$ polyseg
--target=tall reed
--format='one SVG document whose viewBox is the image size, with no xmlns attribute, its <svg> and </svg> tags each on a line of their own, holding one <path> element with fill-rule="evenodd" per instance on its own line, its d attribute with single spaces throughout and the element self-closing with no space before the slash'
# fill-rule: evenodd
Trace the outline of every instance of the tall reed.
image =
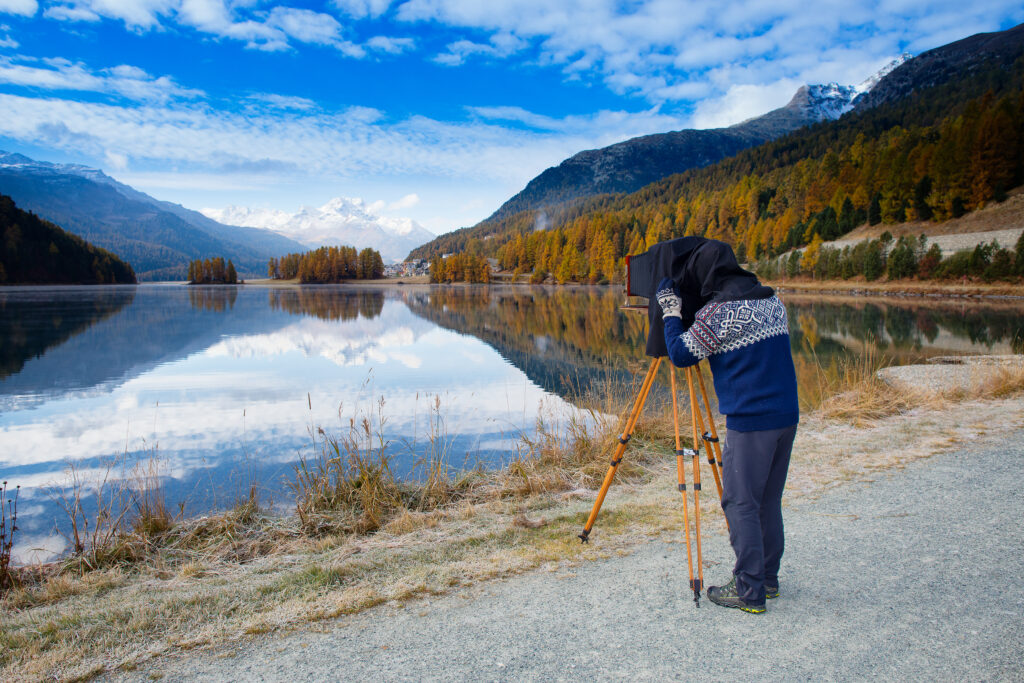
<svg viewBox="0 0 1024 683">
<path fill-rule="evenodd" d="M 9 493 L 7 481 L 3 481 L 0 487 L 0 592 L 14 586 L 16 582 L 16 577 L 10 570 L 10 565 L 15 533 L 18 529 L 17 524 L 17 502 L 20 491 L 20 486 L 16 486 L 13 491 L 13 496 Z"/>
</svg>

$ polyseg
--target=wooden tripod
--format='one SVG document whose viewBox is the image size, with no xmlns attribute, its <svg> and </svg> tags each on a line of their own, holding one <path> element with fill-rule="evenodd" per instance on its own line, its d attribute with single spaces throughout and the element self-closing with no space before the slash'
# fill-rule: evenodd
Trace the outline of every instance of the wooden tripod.
<svg viewBox="0 0 1024 683">
<path fill-rule="evenodd" d="M 707 459 L 712 471 L 720 500 L 722 495 L 721 465 L 721 451 L 701 370 L 697 366 L 685 368 L 691 413 L 692 448 L 683 448 L 680 431 L 676 381 L 676 368 L 668 362 L 672 396 L 678 488 L 681 494 L 683 503 L 683 521 L 689 573 L 689 586 L 693 590 L 695 605 L 700 606 L 700 594 L 703 588 L 703 571 L 701 542 L 700 509 L 701 473 L 698 459 L 701 440 L 707 444 Z M 589 536 L 644 406 L 652 388 L 659 368 L 664 358 L 660 357 L 653 360 L 642 383 L 629 415 L 599 492 L 583 530 L 578 536 L 584 544 L 589 542 Z M 685 468 L 685 457 L 691 457 L 693 477 L 693 498 L 697 578 L 694 577 L 694 561 L 690 535 L 689 509 Z M 698 403 L 695 377 L 703 400 L 707 429 Z"/>
</svg>

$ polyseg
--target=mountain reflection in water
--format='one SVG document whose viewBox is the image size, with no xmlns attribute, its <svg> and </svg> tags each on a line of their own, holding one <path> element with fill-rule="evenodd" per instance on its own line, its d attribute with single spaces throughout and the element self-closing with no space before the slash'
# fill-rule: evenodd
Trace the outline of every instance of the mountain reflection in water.
<svg viewBox="0 0 1024 683">
<path fill-rule="evenodd" d="M 437 398 L 445 443 L 455 465 L 499 462 L 515 450 L 520 435 L 532 433 L 538 418 L 566 418 L 582 393 L 618 388 L 627 395 L 650 361 L 643 357 L 646 315 L 621 312 L 622 289 L 585 287 L 200 287 L 147 285 L 109 288 L 0 288 L 0 477 L 24 487 L 21 546 L 59 550 L 64 542 L 52 531 L 58 515 L 45 487 L 62 484 L 67 463 L 95 476 L 117 454 L 130 462 L 156 455 L 162 464 L 168 504 L 183 503 L 190 514 L 230 504 L 257 482 L 266 498 L 285 505 L 290 497 L 287 481 L 300 454 L 311 454 L 311 430 L 344 431 L 351 419 L 376 411 L 397 470 L 411 477 L 427 443 L 427 421 Z M 844 361 L 870 353 L 894 363 L 914 362 L 933 354 L 1022 352 L 1024 308 L 1019 304 L 845 299 L 783 295 L 789 314 L 792 347 L 804 398 L 812 399 L 826 374 L 838 372 Z"/>
</svg>

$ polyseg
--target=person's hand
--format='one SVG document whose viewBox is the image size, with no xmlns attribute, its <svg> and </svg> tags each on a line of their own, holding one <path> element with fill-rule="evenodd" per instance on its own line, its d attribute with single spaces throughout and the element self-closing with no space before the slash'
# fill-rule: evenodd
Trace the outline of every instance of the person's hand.
<svg viewBox="0 0 1024 683">
<path fill-rule="evenodd" d="M 656 295 L 657 300 L 662 309 L 663 317 L 676 317 L 681 318 L 681 312 L 682 302 L 680 297 L 675 293 L 673 281 L 669 278 L 665 278 L 659 283 Z"/>
</svg>

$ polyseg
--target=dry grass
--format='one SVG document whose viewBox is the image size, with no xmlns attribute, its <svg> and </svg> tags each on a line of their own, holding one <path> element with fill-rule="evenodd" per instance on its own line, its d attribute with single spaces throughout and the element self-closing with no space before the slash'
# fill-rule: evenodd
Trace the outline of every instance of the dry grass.
<svg viewBox="0 0 1024 683">
<path fill-rule="evenodd" d="M 592 545 L 582 547 L 576 538 L 591 505 L 621 424 L 636 388 L 603 386 L 579 400 L 586 410 L 562 422 L 543 415 L 536 432 L 522 436 L 519 455 L 498 472 L 464 472 L 450 467 L 440 403 L 433 404 L 431 434 L 415 485 L 399 481 L 390 472 L 388 443 L 380 439 L 383 405 L 377 404 L 374 419 L 352 419 L 341 435 L 314 430 L 315 453 L 297 470 L 297 515 L 282 517 L 261 510 L 253 493 L 229 511 L 195 519 L 166 519 L 155 490 L 144 507 L 135 503 L 122 532 L 139 539 L 132 561 L 74 563 L 24 571 L 22 584 L 0 598 L 0 677 L 5 680 L 84 679 L 109 669 L 130 668 L 168 651 L 223 645 L 256 635 L 353 613 L 386 602 L 397 603 L 537 567 L 558 568 L 624 551 L 653 536 L 678 533 L 670 404 L 656 391 L 627 451 L 620 474 L 599 518 Z M 791 505 L 845 481 L 870 479 L 879 472 L 954 446 L 964 440 L 1024 425 L 1024 375 L 1008 371 L 966 395 L 894 395 L 876 380 L 877 358 L 856 363 L 821 371 L 820 407 L 807 411 L 798 436 L 787 499 Z M 725 530 L 719 509 L 705 498 L 707 532 Z M 146 509 L 146 522 L 134 521 Z"/>
<path fill-rule="evenodd" d="M 822 419 L 844 421 L 859 424 L 907 411 L 925 397 L 911 393 L 896 391 L 878 377 L 878 371 L 889 364 L 885 358 L 870 352 L 860 356 L 838 361 L 827 367 L 817 364 L 818 386 L 812 397 L 811 407 Z"/>
<path fill-rule="evenodd" d="M 1000 368 L 995 372 L 981 381 L 971 393 L 970 398 L 978 399 L 993 398 L 1004 398 L 1013 396 L 1024 392 L 1024 367 L 1019 367 Z"/>
<path fill-rule="evenodd" d="M 978 372 L 967 386 L 953 385 L 947 388 L 934 388 L 925 383 L 901 382 L 896 387 L 880 378 L 879 370 L 889 365 L 883 358 L 869 353 L 832 367 L 830 372 L 819 367 L 818 403 L 813 407 L 817 416 L 824 419 L 843 421 L 859 425 L 922 408 L 943 409 L 952 403 L 974 400 L 1002 399 L 1024 393 L 1024 364 L 986 367 L 984 372 Z"/>
</svg>

